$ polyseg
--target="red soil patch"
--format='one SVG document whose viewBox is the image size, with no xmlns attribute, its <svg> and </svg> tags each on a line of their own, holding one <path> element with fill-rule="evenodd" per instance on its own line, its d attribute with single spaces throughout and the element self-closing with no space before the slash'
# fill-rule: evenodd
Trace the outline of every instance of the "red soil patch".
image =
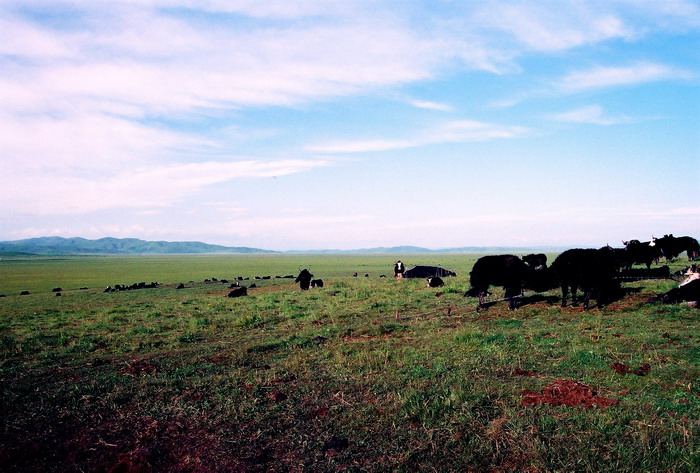
<svg viewBox="0 0 700 473">
<path fill-rule="evenodd" d="M 619 374 L 634 374 L 640 376 L 645 376 L 649 373 L 650 369 L 650 365 L 647 363 L 645 363 L 636 369 L 618 362 L 616 362 L 611 365 L 612 369 Z"/>
<path fill-rule="evenodd" d="M 540 392 L 528 391 L 523 392 L 523 398 L 520 405 L 527 406 L 546 404 L 556 406 L 576 406 L 580 405 L 586 407 L 609 407 L 617 404 L 618 400 L 602 397 L 598 395 L 596 390 L 584 384 L 574 380 L 556 380 L 551 383 Z"/>
</svg>

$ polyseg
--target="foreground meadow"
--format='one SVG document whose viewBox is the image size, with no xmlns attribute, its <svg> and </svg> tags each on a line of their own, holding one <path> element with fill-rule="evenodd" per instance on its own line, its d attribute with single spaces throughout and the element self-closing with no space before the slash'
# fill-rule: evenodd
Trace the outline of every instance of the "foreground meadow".
<svg viewBox="0 0 700 473">
<path fill-rule="evenodd" d="M 684 306 L 646 303 L 651 296 L 675 286 L 670 279 L 624 283 L 625 297 L 602 309 L 560 308 L 556 290 L 540 295 L 526 294 L 523 307 L 511 313 L 503 302 L 476 313 L 476 299 L 464 297 L 470 268 L 479 255 L 414 255 L 401 258 L 408 264 L 435 264 L 458 272 L 442 289 L 428 289 L 423 280 L 394 281 L 391 274 L 396 256 L 263 256 L 4 258 L 0 264 L 0 337 L 1 471 L 218 472 L 434 471 L 497 472 L 700 472 L 700 311 Z M 274 279 L 305 267 L 324 280 L 325 288 L 302 291 L 290 279 Z M 258 285 L 244 298 L 227 299 L 228 285 L 204 279 L 233 279 L 239 275 Z M 103 294 L 104 286 L 158 280 L 159 288 Z M 545 403 L 572 385 L 579 402 Z M 60 298 L 50 291 L 57 286 L 63 289 Z"/>
</svg>

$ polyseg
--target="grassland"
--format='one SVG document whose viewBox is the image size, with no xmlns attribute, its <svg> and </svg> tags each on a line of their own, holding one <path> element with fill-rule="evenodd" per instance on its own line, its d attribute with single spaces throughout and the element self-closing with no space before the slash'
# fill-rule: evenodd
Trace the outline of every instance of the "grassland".
<svg viewBox="0 0 700 473">
<path fill-rule="evenodd" d="M 458 272 L 441 290 L 427 288 L 422 280 L 394 281 L 390 274 L 396 256 L 310 256 L 248 255 L 240 256 L 12 258 L 0 260 L 0 325 L 1 471 L 324 472 L 328 471 L 605 472 L 700 472 L 700 312 L 687 306 L 648 304 L 646 299 L 675 285 L 669 280 L 625 283 L 626 296 L 603 309 L 560 308 L 554 292 L 526 298 L 522 308 L 511 313 L 504 302 L 477 313 L 475 300 L 461 296 L 468 287 L 467 273 L 478 255 L 413 255 L 402 258 L 407 264 L 436 264 Z M 595 406 L 534 404 L 525 401 L 562 380 L 573 380 L 594 390 L 600 402 Z M 203 280 L 271 275 L 243 298 L 228 299 L 227 285 Z M 301 292 L 292 281 L 273 277 L 296 273 L 304 266 L 326 282 L 325 288 Z M 157 288 L 103 294 L 104 286 L 159 281 Z M 649 364 L 647 375 L 616 372 L 614 362 L 634 369 Z M 56 286 L 63 289 L 60 298 L 50 291 Z"/>
</svg>

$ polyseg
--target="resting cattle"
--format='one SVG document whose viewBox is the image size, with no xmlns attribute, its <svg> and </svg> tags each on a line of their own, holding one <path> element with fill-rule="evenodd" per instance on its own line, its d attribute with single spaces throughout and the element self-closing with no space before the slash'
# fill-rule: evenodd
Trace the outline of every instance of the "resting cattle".
<svg viewBox="0 0 700 473">
<path fill-rule="evenodd" d="M 638 240 L 632 240 L 628 241 L 622 241 L 625 246 L 627 265 L 628 267 L 634 264 L 645 264 L 648 270 L 651 266 L 652 262 L 661 257 L 661 254 L 657 246 L 650 244 L 653 242 L 641 242 Z"/>
<path fill-rule="evenodd" d="M 417 278 L 440 277 L 447 277 L 456 276 L 456 273 L 445 269 L 440 267 L 430 266 L 416 266 L 409 270 L 405 271 L 403 277 L 406 278 Z"/>
<path fill-rule="evenodd" d="M 662 238 L 652 238 L 652 242 L 658 249 L 661 255 L 668 261 L 676 257 L 685 251 L 690 262 L 700 257 L 700 245 L 696 239 L 688 236 L 675 237 L 671 234 L 665 236 Z"/>
<path fill-rule="evenodd" d="M 600 249 L 573 249 L 567 250 L 558 256 L 552 264 L 552 268 L 558 279 L 562 293 L 562 307 L 566 307 L 566 300 L 570 288 L 572 305 L 578 305 L 577 292 L 579 287 L 583 292 L 583 308 L 588 310 L 590 299 L 594 293 L 599 308 L 603 307 L 617 285 L 615 278 L 617 271 L 617 265 L 613 251 L 608 246 Z"/>
<path fill-rule="evenodd" d="M 471 289 L 466 292 L 465 296 L 473 297 L 478 296 L 479 300 L 479 304 L 476 310 L 483 308 L 485 295 L 487 295 L 489 286 L 500 286 L 505 288 L 505 296 L 509 301 L 509 306 L 510 310 L 516 309 L 516 302 L 514 298 L 522 293 L 523 286 L 523 282 L 527 268 L 526 264 L 519 258 L 513 255 L 494 255 L 479 258 L 474 265 L 470 274 L 470 279 Z"/>
<path fill-rule="evenodd" d="M 233 290 L 228 293 L 227 297 L 229 297 L 233 298 L 238 297 L 247 296 L 247 289 L 244 285 L 240 287 L 234 288 Z"/>
<path fill-rule="evenodd" d="M 322 288 L 324 287 L 324 283 L 322 279 L 313 279 L 312 281 L 311 279 L 310 286 L 313 288 Z"/>
<path fill-rule="evenodd" d="M 658 296 L 652 301 L 657 301 L 659 300 L 664 303 L 675 303 L 683 301 L 686 301 L 698 303 L 700 300 L 700 279 L 695 279 L 681 286 L 680 286 Z"/>
<path fill-rule="evenodd" d="M 300 273 L 295 280 L 295 282 L 299 282 L 301 290 L 308 290 L 310 286 L 310 283 L 313 278 L 313 274 L 310 273 L 307 269 L 303 269 Z"/>
<path fill-rule="evenodd" d="M 700 279 L 700 267 L 697 265 L 692 265 L 685 270 L 682 274 L 686 278 L 678 286 L 683 286 L 692 282 L 693 281 Z"/>
<path fill-rule="evenodd" d="M 433 288 L 440 287 L 444 286 L 444 282 L 440 277 L 434 276 L 436 277 L 431 277 L 427 278 L 427 286 Z"/>
</svg>

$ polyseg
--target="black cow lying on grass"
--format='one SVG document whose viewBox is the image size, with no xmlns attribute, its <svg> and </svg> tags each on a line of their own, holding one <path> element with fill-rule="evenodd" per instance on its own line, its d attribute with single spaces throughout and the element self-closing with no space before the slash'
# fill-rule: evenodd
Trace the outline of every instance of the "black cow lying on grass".
<svg viewBox="0 0 700 473">
<path fill-rule="evenodd" d="M 313 279 L 312 281 L 311 279 L 310 286 L 312 288 L 323 288 L 324 286 L 324 284 L 323 280 L 319 279 Z"/>
<path fill-rule="evenodd" d="M 427 278 L 427 287 L 435 288 L 444 286 L 444 282 L 440 277 L 436 276 L 435 277 L 431 277 Z"/>
<path fill-rule="evenodd" d="M 654 298 L 649 301 L 651 302 L 676 303 L 685 301 L 693 303 L 697 306 L 700 301 L 700 279 L 694 279 L 689 282 L 671 290 L 665 293 L 660 294 Z"/>
<path fill-rule="evenodd" d="M 234 288 L 233 290 L 228 293 L 227 297 L 229 297 L 233 298 L 238 297 L 247 296 L 247 289 L 244 285 L 240 287 Z"/>
<path fill-rule="evenodd" d="M 308 290 L 310 286 L 310 283 L 314 276 L 314 275 L 310 273 L 307 269 L 303 269 L 300 273 L 295 280 L 295 282 L 299 282 L 301 290 Z"/>
<path fill-rule="evenodd" d="M 430 266 L 416 266 L 411 269 L 404 272 L 403 277 L 406 278 L 417 278 L 440 277 L 447 277 L 456 276 L 455 272 L 440 267 Z"/>
</svg>

